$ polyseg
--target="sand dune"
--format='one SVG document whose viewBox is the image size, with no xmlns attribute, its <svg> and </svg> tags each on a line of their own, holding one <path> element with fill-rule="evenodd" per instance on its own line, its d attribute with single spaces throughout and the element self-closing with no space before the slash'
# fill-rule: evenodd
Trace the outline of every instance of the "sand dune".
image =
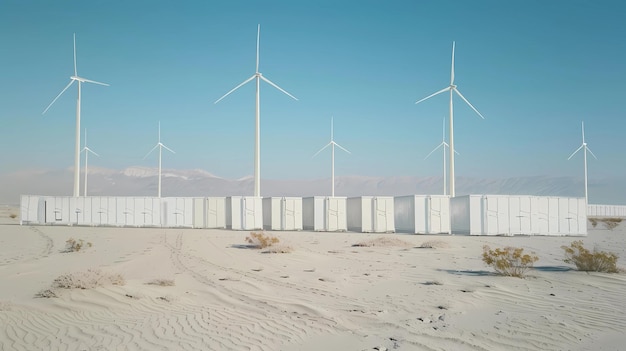
<svg viewBox="0 0 626 351">
<path fill-rule="evenodd" d="M 18 220 L 9 218 L 11 208 L 0 209 L 0 324 L 0 350 L 304 350 L 382 350 L 618 350 L 626 341 L 621 332 L 626 329 L 625 274 L 580 273 L 563 263 L 561 245 L 568 244 L 576 238 L 556 237 L 473 237 L 344 233 L 272 232 L 294 250 L 287 254 L 268 254 L 246 246 L 247 232 L 216 230 L 103 228 L 40 226 L 17 226 Z M 526 279 L 495 276 L 480 258 L 484 244 L 494 247 L 513 245 L 535 252 L 541 258 Z M 58 290 L 58 298 L 36 298 L 36 294 L 61 275 L 90 269 L 125 276 L 125 286 L 107 285 L 91 289 Z M 610 250 L 626 258 L 626 231 L 623 224 L 616 229 L 590 228 L 585 245 Z M 81 252 L 62 253 L 66 240 L 70 237 L 94 244 Z M 396 239 L 379 241 L 373 246 L 352 246 L 382 237 Z M 156 279 L 174 280 L 174 286 L 148 284 Z M 429 240 L 437 248 L 418 248 Z"/>
</svg>

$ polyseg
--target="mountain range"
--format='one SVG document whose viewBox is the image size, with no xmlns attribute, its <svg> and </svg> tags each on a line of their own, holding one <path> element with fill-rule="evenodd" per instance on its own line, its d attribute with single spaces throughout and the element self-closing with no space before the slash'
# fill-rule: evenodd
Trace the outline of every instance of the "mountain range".
<svg viewBox="0 0 626 351">
<path fill-rule="evenodd" d="M 456 177 L 456 195 L 477 194 L 498 194 L 584 197 L 584 179 L 573 177 L 537 176 L 502 178 L 478 178 Z M 164 169 L 162 173 L 162 197 L 188 197 L 253 195 L 253 176 L 236 179 L 227 179 L 218 177 L 205 170 L 184 170 Z M 391 196 L 418 194 L 443 194 L 443 177 L 422 177 L 406 176 L 384 177 L 356 176 L 336 176 L 335 195 L 349 197 L 370 195 Z M 71 195 L 73 184 L 73 170 L 70 168 L 53 170 L 28 170 L 12 173 L 0 174 L 0 204 L 18 204 L 20 195 L 53 195 L 64 196 Z M 156 168 L 130 167 L 122 170 L 95 168 L 89 169 L 88 184 L 88 196 L 156 196 L 158 180 Z M 330 179 L 296 179 L 292 180 L 272 179 L 261 179 L 261 193 L 264 197 L 275 196 L 296 196 L 303 197 L 321 195 L 330 195 Z M 626 205 L 626 183 L 622 178 L 615 177 L 589 180 L 589 203 Z M 84 184 L 81 178 L 81 196 L 84 189 Z"/>
</svg>

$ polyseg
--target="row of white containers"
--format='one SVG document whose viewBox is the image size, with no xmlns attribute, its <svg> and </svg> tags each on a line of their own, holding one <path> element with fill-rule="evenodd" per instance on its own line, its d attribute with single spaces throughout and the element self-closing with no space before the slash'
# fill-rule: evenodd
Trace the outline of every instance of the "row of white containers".
<svg viewBox="0 0 626 351">
<path fill-rule="evenodd" d="M 416 234 L 434 234 L 449 233 L 471 235 L 586 235 L 586 208 L 583 198 L 488 195 L 471 195 L 451 198 L 441 195 L 434 195 L 338 197 L 319 196 L 303 198 L 295 197 L 272 197 L 264 198 L 243 196 L 192 198 L 116 197 L 60 197 L 24 195 L 21 200 L 21 223 L 26 224 L 52 224 L 106 226 L 225 228 L 237 230 L 311 230 L 315 231 L 396 232 Z"/>
<path fill-rule="evenodd" d="M 609 205 L 593 204 L 588 205 L 587 215 L 590 217 L 615 217 L 626 218 L 626 206 L 622 205 Z"/>
</svg>

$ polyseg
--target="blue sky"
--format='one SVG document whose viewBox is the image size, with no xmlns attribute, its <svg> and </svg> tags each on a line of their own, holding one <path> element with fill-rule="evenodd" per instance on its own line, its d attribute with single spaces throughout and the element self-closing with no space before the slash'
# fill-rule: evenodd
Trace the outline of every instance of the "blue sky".
<svg viewBox="0 0 626 351">
<path fill-rule="evenodd" d="M 157 143 L 157 122 L 161 122 L 163 142 L 177 154 L 164 153 L 163 168 L 203 169 L 223 178 L 239 178 L 253 174 L 254 123 L 254 83 L 249 83 L 217 104 L 213 102 L 254 73 L 257 23 L 261 25 L 260 73 L 300 99 L 296 102 L 267 84 L 261 84 L 261 174 L 264 179 L 328 178 L 330 151 L 311 157 L 329 141 L 331 115 L 335 121 L 335 140 L 353 154 L 337 152 L 336 174 L 374 176 L 441 176 L 441 152 L 424 161 L 424 157 L 441 142 L 442 119 L 448 116 L 448 94 L 442 94 L 415 106 L 415 101 L 449 85 L 452 41 L 456 41 L 456 85 L 487 119 L 481 120 L 468 106 L 455 97 L 455 144 L 460 155 L 456 160 L 456 176 L 503 177 L 535 175 L 582 176 L 582 154 L 567 162 L 567 157 L 581 144 L 580 123 L 585 120 L 587 144 L 599 159 L 589 161 L 589 178 L 626 176 L 626 164 L 623 160 L 626 119 L 625 95 L 626 51 L 624 43 L 626 3 L 615 1 L 313 1 L 29 1 L 5 0 L 0 3 L 0 97 L 0 149 L 0 174 L 30 169 L 68 168 L 73 166 L 76 86 L 69 89 L 43 117 L 41 112 L 64 87 L 72 73 L 72 33 L 76 33 L 79 76 L 108 83 L 111 87 L 83 84 L 82 127 L 88 129 L 88 145 L 102 157 L 90 157 L 90 167 L 121 169 L 132 166 L 156 167 L 157 156 L 142 157 Z"/>
</svg>

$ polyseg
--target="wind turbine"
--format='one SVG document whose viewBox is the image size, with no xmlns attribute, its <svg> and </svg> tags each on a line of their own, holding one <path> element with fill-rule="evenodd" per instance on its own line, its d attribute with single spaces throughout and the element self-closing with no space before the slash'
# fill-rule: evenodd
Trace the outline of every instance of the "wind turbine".
<svg viewBox="0 0 626 351">
<path fill-rule="evenodd" d="M 70 77 L 70 81 L 66 86 L 54 99 L 41 114 L 45 114 L 48 110 L 67 89 L 76 81 L 78 88 L 76 115 L 75 157 L 74 178 L 74 182 L 73 197 L 79 197 L 80 177 L 80 122 L 81 100 L 81 83 L 92 83 L 100 85 L 109 86 L 109 84 L 99 82 L 80 77 L 77 73 L 76 54 L 76 47 L 75 32 L 73 38 L 74 56 L 73 54 L 74 62 L 74 75 Z"/>
<path fill-rule="evenodd" d="M 443 150 L 443 195 L 447 195 L 446 169 L 446 148 L 450 148 L 448 144 L 445 140 L 445 116 L 443 120 L 442 137 L 442 142 L 428 154 L 425 158 L 426 159 L 431 155 L 438 149 L 441 147 Z M 455 150 L 454 152 L 458 155 L 460 154 Z"/>
<path fill-rule="evenodd" d="M 455 42 L 453 42 L 452 51 L 451 78 L 449 86 L 426 97 L 415 102 L 417 104 L 443 92 L 450 91 L 450 140 L 450 153 L 450 178 L 449 180 L 450 196 L 455 198 L 455 185 L 454 148 L 453 105 L 453 97 L 454 93 L 461 97 L 483 120 L 484 118 L 482 115 L 460 92 L 454 82 L 454 62 Z"/>
<path fill-rule="evenodd" d="M 158 142 L 144 157 L 144 159 L 151 153 L 156 149 L 159 148 L 159 152 L 158 173 L 158 197 L 161 198 L 161 182 L 162 160 L 162 149 L 164 148 L 169 151 L 175 154 L 175 152 L 166 146 L 161 142 L 160 123 L 159 121 L 158 128 Z"/>
<path fill-rule="evenodd" d="M 331 197 L 335 197 L 335 173 L 334 169 L 335 159 L 335 146 L 350 154 L 352 154 L 348 150 L 344 148 L 335 142 L 333 133 L 334 125 L 333 127 L 334 122 L 331 116 L 331 137 L 330 142 L 317 152 L 313 157 L 317 156 L 319 153 L 331 145 Z"/>
<path fill-rule="evenodd" d="M 597 158 L 593 153 L 588 147 L 586 141 L 585 143 L 584 128 L 584 122 L 582 122 L 582 142 L 581 146 L 572 153 L 568 158 L 569 161 L 576 153 L 582 149 L 583 150 L 584 168 L 584 176 L 585 198 L 585 203 L 588 204 L 588 189 L 587 166 L 587 152 L 589 152 L 593 157 L 597 159 Z"/>
<path fill-rule="evenodd" d="M 84 196 L 87 197 L 87 189 L 88 169 L 88 157 L 89 153 L 91 153 L 98 157 L 99 157 L 99 155 L 90 149 L 87 145 L 87 130 L 85 129 L 84 143 L 85 147 L 81 150 L 85 152 L 85 156 L 84 177 Z"/>
<path fill-rule="evenodd" d="M 260 81 L 262 80 L 266 82 L 282 92 L 297 101 L 298 99 L 272 82 L 261 74 L 259 71 L 259 52 L 260 30 L 260 23 L 258 26 L 256 53 L 256 71 L 252 76 L 241 83 L 217 100 L 215 103 L 216 104 L 230 94 L 242 86 L 256 78 L 256 97 L 255 120 L 255 144 L 254 167 L 254 197 L 260 197 L 260 122 Z"/>
</svg>

